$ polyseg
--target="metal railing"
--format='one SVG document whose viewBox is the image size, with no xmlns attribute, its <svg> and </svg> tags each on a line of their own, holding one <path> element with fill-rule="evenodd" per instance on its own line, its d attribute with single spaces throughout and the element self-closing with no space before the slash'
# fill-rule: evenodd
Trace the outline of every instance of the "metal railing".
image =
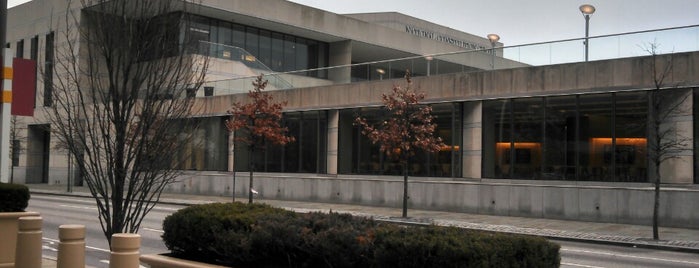
<svg viewBox="0 0 699 268">
<path fill-rule="evenodd" d="M 387 79 L 402 78 L 408 69 L 414 77 L 453 73 L 505 69 L 530 66 L 538 66 L 581 62 L 585 61 L 584 52 L 584 38 L 563 40 L 466 51 L 415 56 L 411 57 L 313 69 L 285 72 L 272 72 L 264 75 L 277 90 Z M 699 51 L 699 25 L 687 26 L 589 37 L 589 61 L 645 56 L 650 54 L 648 50 L 652 43 L 658 47 L 657 54 L 662 54 Z M 217 87 L 218 95 L 233 94 L 246 92 L 252 88 L 251 84 L 255 77 L 250 76 L 209 82 L 205 86 Z M 336 77 L 330 80 L 315 78 L 307 74 L 327 72 L 329 78 Z"/>
<path fill-rule="evenodd" d="M 244 49 L 239 47 L 205 41 L 199 41 L 199 46 L 198 53 L 214 58 L 215 58 L 240 62 L 247 67 L 254 73 L 266 73 L 265 77 L 271 85 L 278 89 L 284 89 L 293 88 L 294 86 L 283 78 L 281 73 L 276 73 L 270 68 L 264 64 L 252 54 Z"/>
</svg>

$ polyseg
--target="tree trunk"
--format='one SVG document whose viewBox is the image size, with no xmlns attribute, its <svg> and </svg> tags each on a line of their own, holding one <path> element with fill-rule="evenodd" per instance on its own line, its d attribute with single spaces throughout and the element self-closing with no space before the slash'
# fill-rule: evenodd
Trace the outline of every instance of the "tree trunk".
<svg viewBox="0 0 699 268">
<path fill-rule="evenodd" d="M 653 239 L 655 240 L 659 240 L 658 222 L 660 197 L 660 181 L 659 170 L 659 166 L 660 165 L 656 166 L 656 176 L 654 194 L 654 205 L 652 225 L 653 225 Z"/>
<path fill-rule="evenodd" d="M 248 189 L 249 204 L 252 204 L 253 202 L 253 191 L 252 193 L 253 187 L 253 176 L 254 162 L 252 156 L 253 158 L 253 149 L 250 149 L 249 152 L 249 191 Z"/>
<path fill-rule="evenodd" d="M 403 163 L 402 165 L 403 181 L 403 189 L 403 199 L 402 212 L 402 216 L 403 218 L 407 218 L 408 195 L 408 180 L 407 163 Z"/>
</svg>

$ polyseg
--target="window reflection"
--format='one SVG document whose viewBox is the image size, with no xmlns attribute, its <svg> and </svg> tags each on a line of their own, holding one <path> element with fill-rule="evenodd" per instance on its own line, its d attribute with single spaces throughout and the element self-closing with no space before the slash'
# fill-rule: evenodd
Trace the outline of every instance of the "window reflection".
<svg viewBox="0 0 699 268">
<path fill-rule="evenodd" d="M 577 180 L 642 182 L 647 181 L 646 136 L 647 104 L 647 94 L 643 92 L 626 92 L 572 96 L 561 96 L 541 98 L 525 98 L 506 100 L 485 101 L 483 107 L 483 178 L 497 178 L 563 180 Z"/>
<path fill-rule="evenodd" d="M 367 119 L 370 124 L 374 124 L 383 118 L 382 109 L 378 108 L 362 108 L 360 109 L 345 109 L 340 112 L 339 139 L 338 172 L 345 174 L 396 175 L 401 175 L 401 166 L 397 159 L 388 158 L 380 150 L 380 146 L 371 142 L 361 131 L 359 127 L 353 124 L 355 118 L 359 115 Z M 442 138 L 447 145 L 437 152 L 429 153 L 422 151 L 416 152 L 409 165 L 408 170 L 410 176 L 451 177 L 461 177 L 461 104 L 457 103 L 431 105 L 437 126 L 436 135 Z"/>
</svg>

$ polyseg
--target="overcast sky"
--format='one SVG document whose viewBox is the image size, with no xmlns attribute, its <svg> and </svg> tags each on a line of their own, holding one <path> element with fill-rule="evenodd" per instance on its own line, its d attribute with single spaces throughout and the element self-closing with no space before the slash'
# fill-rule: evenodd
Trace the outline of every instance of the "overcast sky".
<svg viewBox="0 0 699 268">
<path fill-rule="evenodd" d="M 490 33 L 498 33 L 501 37 L 501 42 L 507 45 L 513 45 L 584 37 L 584 19 L 578 8 L 583 3 L 593 4 L 597 10 L 590 19 L 590 36 L 699 24 L 699 0 L 518 0 L 484 0 L 478 1 L 464 0 L 295 0 L 291 1 L 341 14 L 346 13 L 380 12 L 395 11 L 483 37 Z M 15 6 L 28 0 L 8 0 L 8 6 Z"/>
</svg>

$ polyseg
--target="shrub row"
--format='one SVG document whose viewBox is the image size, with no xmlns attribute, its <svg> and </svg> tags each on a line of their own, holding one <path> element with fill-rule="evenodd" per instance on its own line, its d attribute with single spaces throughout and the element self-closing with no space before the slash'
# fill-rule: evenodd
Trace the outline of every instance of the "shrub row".
<svg viewBox="0 0 699 268">
<path fill-rule="evenodd" d="M 29 190 L 27 186 L 19 184 L 0 183 L 0 212 L 22 212 L 28 206 L 28 202 L 30 198 Z"/>
<path fill-rule="evenodd" d="M 371 219 L 336 213 L 315 213 L 299 214 L 262 204 L 220 203 L 187 207 L 166 218 L 163 224 L 163 241 L 176 257 L 204 261 L 214 261 L 219 264 L 240 267 L 557 267 L 560 261 L 559 246 L 538 237 L 482 232 L 450 227 L 429 226 L 425 227 L 408 227 L 376 222 Z"/>
</svg>

